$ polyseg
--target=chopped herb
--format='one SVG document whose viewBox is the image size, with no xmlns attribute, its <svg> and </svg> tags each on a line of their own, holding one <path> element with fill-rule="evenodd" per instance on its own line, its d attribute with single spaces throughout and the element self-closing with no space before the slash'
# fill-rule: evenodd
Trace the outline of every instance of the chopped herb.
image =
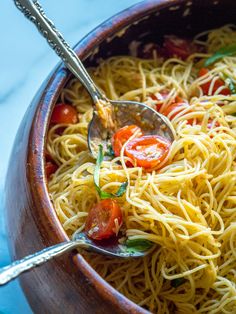
<svg viewBox="0 0 236 314">
<path fill-rule="evenodd" d="M 235 54 L 236 54 L 236 44 L 232 44 L 234 45 L 227 46 L 220 49 L 212 55 L 212 56 L 205 60 L 204 66 L 207 67 L 212 64 L 214 63 L 220 59 L 226 56 L 231 56 Z"/>
<path fill-rule="evenodd" d="M 117 197 L 120 197 L 125 193 L 128 183 L 127 181 L 122 183 L 117 192 L 113 194 L 111 193 L 106 192 L 102 190 L 101 189 L 99 185 L 99 174 L 101 165 L 103 161 L 104 156 L 103 153 L 102 145 L 99 145 L 98 157 L 97 158 L 94 174 L 94 183 L 98 193 L 101 199 L 105 199 Z"/>
<path fill-rule="evenodd" d="M 171 285 L 173 288 L 177 288 L 178 287 L 186 282 L 186 279 L 184 278 L 177 278 L 172 280 L 171 281 Z"/>
<path fill-rule="evenodd" d="M 234 83 L 232 79 L 228 77 L 226 80 L 225 80 L 231 92 L 231 94 L 236 94 L 236 89 Z"/>
<path fill-rule="evenodd" d="M 127 251 L 131 253 L 143 251 L 145 251 L 149 249 L 153 246 L 153 243 L 147 240 L 143 239 L 128 239 L 125 244 L 127 248 Z"/>
<path fill-rule="evenodd" d="M 112 146 L 113 145 L 107 145 L 107 151 L 105 153 L 106 156 L 113 157 L 115 156 Z"/>
</svg>

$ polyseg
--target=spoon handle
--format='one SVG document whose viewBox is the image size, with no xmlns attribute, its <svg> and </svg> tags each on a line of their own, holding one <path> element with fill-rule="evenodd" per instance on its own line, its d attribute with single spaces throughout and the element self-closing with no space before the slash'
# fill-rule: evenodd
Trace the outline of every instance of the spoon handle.
<svg viewBox="0 0 236 314">
<path fill-rule="evenodd" d="M 12 280 L 17 277 L 22 273 L 32 269 L 33 268 L 42 264 L 53 258 L 61 255 L 64 253 L 72 250 L 79 246 L 88 247 L 83 241 L 76 240 L 78 241 L 72 241 L 60 243 L 42 250 L 34 254 L 26 256 L 20 260 L 18 260 L 7 266 L 0 268 L 0 286 L 6 284 Z"/>
<path fill-rule="evenodd" d="M 55 26 L 51 20 L 47 18 L 41 6 L 37 0 L 14 0 L 16 7 L 33 23 L 34 23 L 38 30 L 46 39 L 48 43 L 61 59 L 69 70 L 78 78 L 85 87 L 91 96 L 95 104 L 96 104 L 99 99 L 106 99 L 106 98 L 97 87 L 92 80 L 79 58 L 64 39 L 61 33 L 57 30 Z"/>
</svg>

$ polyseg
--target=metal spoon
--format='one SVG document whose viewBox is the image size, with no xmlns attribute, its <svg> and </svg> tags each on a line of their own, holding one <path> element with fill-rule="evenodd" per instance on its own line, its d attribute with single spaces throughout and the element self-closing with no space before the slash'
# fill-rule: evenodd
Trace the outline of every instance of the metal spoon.
<svg viewBox="0 0 236 314">
<path fill-rule="evenodd" d="M 88 91 L 95 105 L 99 103 L 110 104 L 113 114 L 113 120 L 117 128 L 119 128 L 126 125 L 133 124 L 140 126 L 144 134 L 156 134 L 161 135 L 172 141 L 174 137 L 165 117 L 146 105 L 142 103 L 131 101 L 120 101 L 108 100 L 105 96 L 94 83 L 78 57 L 66 42 L 62 36 L 58 31 L 52 21 L 48 19 L 38 1 L 34 0 L 14 0 L 17 7 L 29 20 L 35 24 L 41 34 L 45 37 L 49 44 L 63 61 L 66 66 L 80 81 Z M 114 129 L 105 128 L 101 120 L 96 111 L 94 111 L 93 118 L 90 123 L 88 135 L 88 146 L 93 156 L 96 157 L 98 150 L 98 145 L 102 143 L 104 150 L 107 150 L 107 139 L 111 136 L 114 131 Z"/>
<path fill-rule="evenodd" d="M 118 237 L 115 242 L 112 239 L 104 241 L 94 241 L 88 238 L 86 234 L 81 232 L 79 233 L 75 233 L 72 240 L 67 242 L 60 243 L 42 250 L 31 255 L 27 256 L 20 260 L 18 260 L 7 266 L 0 268 L 0 286 L 6 284 L 24 272 L 28 271 L 46 262 L 67 252 L 80 248 L 108 256 L 122 258 L 135 258 L 142 257 L 148 254 L 152 248 L 146 251 L 134 251 L 128 250 L 125 245 L 118 244 Z"/>
</svg>

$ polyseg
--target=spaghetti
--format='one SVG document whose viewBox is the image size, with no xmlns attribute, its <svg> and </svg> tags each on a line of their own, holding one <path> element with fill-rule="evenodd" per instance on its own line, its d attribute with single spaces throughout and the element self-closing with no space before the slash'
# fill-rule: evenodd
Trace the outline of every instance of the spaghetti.
<svg viewBox="0 0 236 314">
<path fill-rule="evenodd" d="M 91 75 L 96 83 L 110 99 L 131 100 L 144 102 L 169 118 L 175 131 L 175 139 L 171 146 L 167 164 L 157 171 L 146 172 L 143 167 L 128 167 L 126 162 L 131 160 L 124 153 L 124 145 L 119 156 L 111 160 L 102 162 L 100 172 L 100 188 L 113 194 L 126 180 L 129 184 L 124 194 L 116 199 L 122 209 L 124 230 L 128 239 L 146 239 L 156 244 L 151 254 L 141 259 L 129 260 L 113 259 L 84 252 L 85 258 L 103 278 L 129 299 L 155 313 L 236 313 L 236 137 L 236 93 L 232 90 L 236 82 L 236 55 L 224 55 L 205 70 L 204 62 L 220 49 L 226 46 L 236 44 L 236 32 L 234 26 L 228 24 L 222 28 L 201 33 L 194 38 L 191 44 L 199 48 L 189 54 L 185 60 L 180 55 L 164 57 L 155 52 L 152 59 L 145 59 L 129 56 L 117 56 L 101 62 L 97 68 L 91 69 Z M 81 85 L 76 79 L 72 79 L 61 93 L 61 101 L 72 104 L 78 113 L 79 122 L 72 124 L 54 124 L 48 132 L 47 151 L 59 168 L 50 177 L 48 187 L 50 196 L 57 214 L 66 232 L 70 237 L 76 231 L 84 230 L 86 218 L 91 207 L 99 201 L 99 196 L 95 187 L 93 177 L 96 162 L 89 154 L 87 144 L 87 128 L 93 112 L 90 97 Z"/>
</svg>

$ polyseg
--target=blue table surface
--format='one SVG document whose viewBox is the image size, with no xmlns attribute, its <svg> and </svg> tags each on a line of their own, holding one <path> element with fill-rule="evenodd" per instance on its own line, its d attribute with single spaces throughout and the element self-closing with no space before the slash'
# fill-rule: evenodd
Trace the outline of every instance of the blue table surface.
<svg viewBox="0 0 236 314">
<path fill-rule="evenodd" d="M 0 9 L 0 20 L 1 38 L 0 61 L 1 72 L 0 73 L 0 268 L 10 262 L 10 257 L 7 242 L 7 233 L 4 218 L 5 214 L 4 201 L 4 185 L 9 158 L 15 135 L 21 120 L 34 95 L 37 91 L 44 80 L 59 60 L 55 53 L 49 48 L 46 42 L 37 32 L 34 26 L 27 20 L 23 16 L 15 7 L 13 1 L 5 0 L 1 0 Z M 73 46 L 86 34 L 99 24 L 116 13 L 138 2 L 137 0 L 121 0 L 117 1 L 97 0 L 41 0 L 40 2 L 44 8 L 46 13 L 55 23 L 65 37 L 68 42 Z M 32 312 L 23 293 L 17 280 L 9 284 L 0 288 L 0 314 L 27 314 Z"/>
</svg>

